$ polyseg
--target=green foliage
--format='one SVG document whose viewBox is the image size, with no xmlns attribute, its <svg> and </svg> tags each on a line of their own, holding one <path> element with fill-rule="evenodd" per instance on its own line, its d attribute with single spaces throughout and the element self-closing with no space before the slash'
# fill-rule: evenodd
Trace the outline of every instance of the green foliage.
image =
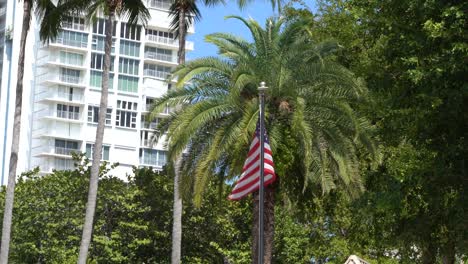
<svg viewBox="0 0 468 264">
<path fill-rule="evenodd" d="M 375 260 L 384 255 L 398 257 L 402 263 L 433 263 L 444 260 L 448 264 L 458 256 L 465 256 L 468 241 L 466 219 L 468 200 L 466 175 L 468 123 L 468 92 L 465 78 L 467 71 L 466 59 L 468 55 L 466 25 L 468 3 L 464 1 L 428 1 L 424 0 L 392 1 L 331 0 L 319 2 L 318 14 L 314 14 L 306 9 L 288 9 L 286 15 L 291 19 L 306 18 L 309 23 L 306 32 L 318 40 L 335 39 L 342 47 L 336 58 L 365 80 L 376 105 L 360 107 L 377 126 L 379 138 L 383 145 L 383 162 L 379 170 L 367 172 L 365 177 L 367 192 L 354 204 L 357 215 L 365 214 L 364 219 L 353 216 L 354 221 L 364 220 L 365 226 L 356 226 L 355 233 L 361 242 L 358 246 Z"/>
<path fill-rule="evenodd" d="M 159 127 L 159 133 L 168 132 L 168 147 L 172 160 L 190 145 L 184 167 L 183 186 L 190 186 L 184 190 L 194 194 L 195 204 L 200 204 L 210 178 L 231 180 L 240 173 L 258 117 L 258 94 L 257 87 L 261 81 L 266 81 L 269 87 L 266 97 L 266 125 L 268 129 L 275 162 L 284 184 L 300 182 L 301 188 L 286 188 L 297 193 L 311 186 L 326 193 L 339 186 L 347 187 L 352 197 L 362 190 L 358 171 L 357 148 L 363 148 L 374 156 L 377 150 L 369 137 L 372 129 L 368 122 L 355 111 L 355 105 L 367 103 L 366 90 L 361 81 L 345 68 L 333 60 L 332 52 L 337 49 L 333 42 L 316 43 L 302 32 L 303 21 L 298 20 L 287 24 L 281 19 L 268 19 L 263 28 L 255 21 L 233 16 L 246 26 L 253 38 L 252 43 L 227 33 L 217 33 L 206 36 L 206 40 L 218 47 L 220 56 L 197 59 L 178 67 L 173 76 L 178 79 L 177 88 L 155 101 L 151 116 L 156 117 L 163 107 L 171 106 L 178 110 Z"/>
</svg>

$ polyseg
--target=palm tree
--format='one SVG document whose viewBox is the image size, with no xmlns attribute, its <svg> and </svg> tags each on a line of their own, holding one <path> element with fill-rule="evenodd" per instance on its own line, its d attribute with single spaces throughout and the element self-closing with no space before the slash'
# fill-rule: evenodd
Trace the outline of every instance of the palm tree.
<svg viewBox="0 0 468 264">
<path fill-rule="evenodd" d="M 198 8 L 198 2 L 195 0 L 176 0 L 170 5 L 171 29 L 174 31 L 179 43 L 178 52 L 178 64 L 180 65 L 185 64 L 185 48 L 188 28 L 197 20 L 201 19 L 201 14 Z M 174 166 L 174 192 L 173 215 L 172 244 L 172 248 L 171 263 L 176 264 L 180 263 L 181 255 L 182 222 L 182 200 L 179 193 L 180 169 L 182 162 L 182 156 L 180 155 L 173 160 Z M 224 3 L 224 0 L 204 0 L 203 4 L 207 6 L 213 6 L 217 4 Z M 246 1 L 242 0 L 238 0 L 239 7 L 245 7 Z M 274 6 L 275 0 L 273 0 L 272 5 Z"/>
<path fill-rule="evenodd" d="M 5 209 L 3 219 L 0 258 L 0 264 L 8 263 L 9 249 L 10 242 L 14 197 L 18 156 L 20 131 L 21 125 L 23 85 L 24 66 L 26 42 L 29 31 L 32 12 L 34 9 L 40 22 L 41 20 L 40 31 L 40 37 L 42 41 L 47 41 L 51 38 L 56 37 L 59 31 L 61 22 L 67 14 L 60 0 L 55 2 L 47 0 L 36 1 L 32 0 L 23 0 L 23 17 L 18 62 L 16 94 L 15 105 L 11 152 L 9 167 L 9 171 L 8 182 L 5 199 Z M 65 5 L 72 10 L 72 5 Z"/>
<path fill-rule="evenodd" d="M 366 120 L 360 117 L 354 109 L 358 105 L 366 102 L 366 91 L 362 84 L 346 69 L 328 58 L 338 47 L 332 43 L 314 44 L 303 31 L 301 20 L 286 24 L 280 19 L 268 19 L 264 29 L 256 21 L 235 17 L 245 24 L 252 34 L 252 43 L 230 34 L 218 33 L 207 36 L 206 40 L 218 46 L 221 57 L 200 58 L 178 67 L 173 75 L 177 80 L 176 88 L 156 101 L 151 115 L 155 115 L 168 105 L 177 107 L 175 112 L 160 125 L 158 133 L 167 133 L 169 154 L 171 160 L 179 156 L 189 144 L 187 158 L 182 167 L 181 191 L 193 192 L 194 204 L 201 205 L 203 192 L 212 176 L 230 181 L 240 173 L 258 117 L 258 97 L 257 87 L 260 81 L 268 81 L 269 90 L 266 99 L 266 121 L 273 153 L 282 153 L 282 157 L 287 156 L 288 160 L 275 159 L 278 175 L 285 190 L 300 183 L 300 193 L 317 186 L 325 193 L 337 187 L 347 187 L 350 194 L 362 189 L 358 171 L 357 149 L 364 146 L 370 154 L 375 154 L 374 146 L 368 136 L 369 126 Z M 273 246 L 274 224 L 274 184 L 265 188 L 265 263 L 271 263 Z M 257 262 L 256 251 L 258 238 L 257 223 L 255 218 L 253 228 L 253 262 Z M 253 194 L 254 204 L 254 218 L 258 215 L 258 192 Z"/>
<path fill-rule="evenodd" d="M 132 25 L 136 25 L 139 21 L 145 24 L 150 16 L 149 12 L 142 0 L 96 0 L 92 1 L 76 0 L 68 0 L 71 2 L 76 2 L 86 13 L 89 19 L 95 20 L 99 12 L 102 11 L 105 17 L 105 41 L 102 86 L 100 104 L 100 110 L 98 116 L 98 123 L 96 131 L 96 136 L 93 154 L 93 162 L 91 167 L 91 171 L 87 204 L 79 255 L 78 260 L 78 264 L 85 264 L 86 262 L 92 235 L 93 223 L 97 198 L 98 182 L 100 162 L 102 155 L 102 146 L 104 134 L 105 121 L 106 111 L 108 104 L 109 75 L 111 63 L 112 31 L 116 16 L 128 18 L 128 24 Z"/>
</svg>

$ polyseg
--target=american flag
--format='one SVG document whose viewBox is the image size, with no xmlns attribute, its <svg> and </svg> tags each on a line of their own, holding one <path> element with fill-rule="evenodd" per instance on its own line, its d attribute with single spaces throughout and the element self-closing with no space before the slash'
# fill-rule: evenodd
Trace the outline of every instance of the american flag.
<svg viewBox="0 0 468 264">
<path fill-rule="evenodd" d="M 243 168 L 242 173 L 234 188 L 228 198 L 231 200 L 238 200 L 259 189 L 260 183 L 260 126 L 258 121 L 253 141 L 250 146 L 249 152 Z M 266 133 L 266 128 L 263 132 L 264 136 L 264 187 L 275 181 L 276 177 L 274 169 L 274 164 L 271 150 L 267 134 Z"/>
</svg>

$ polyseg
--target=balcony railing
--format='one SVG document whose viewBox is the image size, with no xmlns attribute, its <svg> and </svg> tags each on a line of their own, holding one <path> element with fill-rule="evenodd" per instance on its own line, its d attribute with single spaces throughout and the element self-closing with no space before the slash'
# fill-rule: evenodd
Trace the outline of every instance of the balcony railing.
<svg viewBox="0 0 468 264">
<path fill-rule="evenodd" d="M 162 71 L 159 71 L 151 69 L 144 69 L 144 76 L 148 76 L 157 78 L 166 79 L 170 74 L 170 73 Z"/>
<path fill-rule="evenodd" d="M 55 56 L 51 56 L 49 59 L 50 62 L 59 63 L 69 65 L 78 66 L 82 67 L 84 65 L 84 61 L 83 58 L 79 58 L 67 56 L 62 56 L 59 55 Z"/>
<path fill-rule="evenodd" d="M 157 160 L 156 158 L 140 157 L 140 163 L 146 165 L 157 166 L 161 167 L 165 165 L 166 163 L 166 161 L 164 160 Z"/>
<path fill-rule="evenodd" d="M 170 37 L 164 37 L 153 35 L 148 34 L 147 36 L 146 34 L 146 40 L 149 41 L 161 44 L 164 44 L 174 46 L 178 46 L 178 39 L 168 38 Z"/>
<path fill-rule="evenodd" d="M 74 170 L 75 168 L 75 164 L 74 166 L 75 161 L 71 159 L 65 159 L 55 158 L 54 165 L 53 169 L 58 170 Z"/>
<path fill-rule="evenodd" d="M 152 0 L 148 0 L 148 7 L 153 8 L 169 10 L 170 6 L 171 6 L 171 2 L 170 1 Z"/>
<path fill-rule="evenodd" d="M 74 120 L 79 120 L 80 116 L 79 113 L 75 112 L 63 111 L 56 110 L 58 111 L 56 113 L 58 118 L 62 118 Z"/>
<path fill-rule="evenodd" d="M 171 62 L 173 63 L 177 63 L 176 58 L 175 56 L 174 56 L 163 54 L 152 52 L 146 51 L 145 54 L 145 58 L 150 59 L 158 60 L 163 61 Z"/>
<path fill-rule="evenodd" d="M 60 91 L 54 95 L 56 98 L 69 101 L 82 102 L 83 97 L 82 94 L 74 93 L 73 94 L 61 91 Z"/>
<path fill-rule="evenodd" d="M 148 122 L 142 121 L 141 124 L 141 128 L 144 129 L 156 129 L 158 127 L 158 123 L 156 122 Z"/>
<path fill-rule="evenodd" d="M 67 75 L 60 74 L 59 76 L 59 80 L 66 83 L 79 84 L 81 82 L 81 78 L 77 76 Z"/>
<path fill-rule="evenodd" d="M 77 153 L 81 150 L 77 149 L 69 148 L 59 147 L 55 147 L 55 150 L 54 154 L 65 155 L 71 155 L 73 153 Z"/>
<path fill-rule="evenodd" d="M 54 43 L 63 45 L 68 46 L 76 47 L 81 48 L 87 48 L 87 41 L 76 40 L 72 39 L 60 38 L 56 38 L 56 39 L 54 42 Z"/>
<path fill-rule="evenodd" d="M 38 98 L 39 100 L 50 99 L 55 99 L 63 101 L 76 102 L 83 102 L 83 97 L 82 93 L 74 92 L 73 94 L 62 91 L 58 91 L 55 90 L 45 93 Z"/>
</svg>

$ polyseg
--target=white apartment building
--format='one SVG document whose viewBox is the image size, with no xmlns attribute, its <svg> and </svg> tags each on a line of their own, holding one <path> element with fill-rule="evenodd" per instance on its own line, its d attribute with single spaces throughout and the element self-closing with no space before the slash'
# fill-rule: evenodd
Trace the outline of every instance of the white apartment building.
<svg viewBox="0 0 468 264">
<path fill-rule="evenodd" d="M 23 108 L 18 167 L 18 174 L 39 166 L 41 173 L 48 173 L 55 169 L 73 169 L 73 162 L 71 154 L 75 152 L 82 152 L 91 157 L 94 143 L 100 99 L 104 50 L 104 20 L 100 19 L 92 25 L 88 25 L 82 17 L 71 17 L 63 25 L 62 31 L 53 43 L 44 44 L 40 42 L 38 34 L 39 23 L 33 18 L 27 41 L 24 81 Z M 148 0 L 147 5 L 152 16 L 145 27 L 141 26 L 131 27 L 123 20 L 118 20 L 113 27 L 112 68 L 104 138 L 103 159 L 112 163 L 117 162 L 121 165 L 113 170 L 112 174 L 123 178 L 132 171 L 132 166 L 151 166 L 159 170 L 166 162 L 166 152 L 162 142 L 151 144 L 151 132 L 158 124 L 145 122 L 145 115 L 149 106 L 154 99 L 167 92 L 170 87 L 165 81 L 167 76 L 177 64 L 178 41 L 169 30 L 170 20 L 168 16 L 169 0 Z M 7 183 L 11 144 L 18 57 L 22 18 L 22 2 L 0 0 L 0 117 L 0 144 L 1 184 Z M 193 42 L 187 42 L 186 47 L 188 51 L 193 50 Z M 159 115 L 161 119 L 169 114 L 169 108 Z M 193 28 L 189 28 L 189 34 L 194 33 Z"/>
</svg>

